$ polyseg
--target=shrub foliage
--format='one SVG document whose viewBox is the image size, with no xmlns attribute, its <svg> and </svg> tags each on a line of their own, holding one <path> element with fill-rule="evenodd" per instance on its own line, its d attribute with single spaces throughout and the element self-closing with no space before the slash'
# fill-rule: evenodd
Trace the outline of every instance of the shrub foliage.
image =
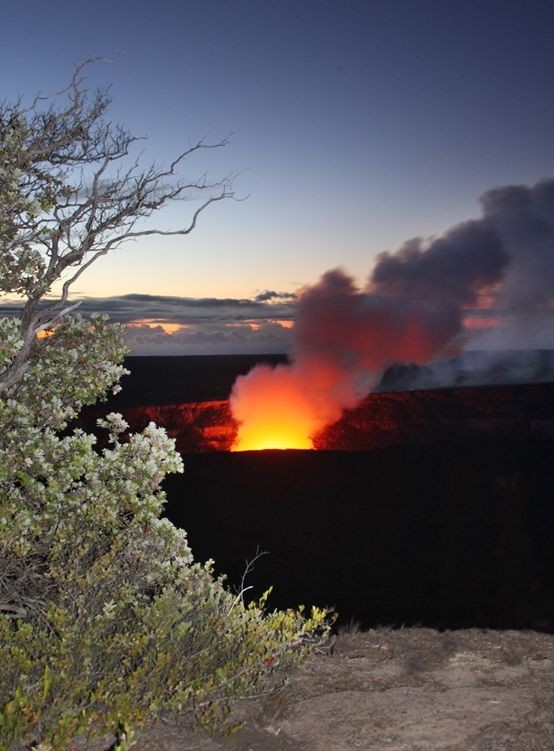
<svg viewBox="0 0 554 751">
<path fill-rule="evenodd" d="M 0 746 L 10 748 L 41 743 L 41 748 L 64 749 L 75 736 L 125 732 L 168 712 L 178 713 L 182 721 L 220 722 L 232 697 L 265 690 L 275 667 L 294 663 L 325 631 L 325 612 L 315 609 L 308 619 L 300 611 L 266 612 L 264 599 L 248 605 L 225 588 L 223 580 L 214 576 L 211 561 L 204 565 L 194 562 L 184 532 L 162 517 L 164 494 L 159 485 L 168 472 L 182 472 L 182 461 L 164 430 L 151 424 L 140 434 L 128 435 L 122 415 L 112 414 L 100 423 L 109 433 L 109 446 L 98 452 L 94 437 L 79 430 L 63 431 L 79 404 L 92 402 L 99 392 L 112 387 L 122 371 L 123 329 L 102 319 L 66 318 L 56 332 L 34 349 L 34 359 L 23 380 L 0 401 L 0 663 L 3 669 L 0 684 Z M 18 333 L 4 321 L 4 332 Z"/>
</svg>

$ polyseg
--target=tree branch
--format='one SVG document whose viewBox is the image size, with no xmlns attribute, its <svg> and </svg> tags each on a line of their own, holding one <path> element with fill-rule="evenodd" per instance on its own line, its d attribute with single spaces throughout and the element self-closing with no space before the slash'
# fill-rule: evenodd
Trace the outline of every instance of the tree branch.
<svg viewBox="0 0 554 751">
<path fill-rule="evenodd" d="M 231 176 L 215 182 L 209 182 L 205 174 L 195 180 L 177 180 L 177 172 L 194 153 L 228 146 L 229 138 L 212 143 L 202 139 L 182 151 L 166 167 L 154 164 L 142 169 L 138 158 L 122 169 L 132 146 L 138 139 L 122 127 L 104 119 L 111 103 L 107 89 L 91 92 L 85 88 L 83 72 L 88 65 L 101 61 L 112 61 L 107 58 L 90 58 L 76 68 L 68 85 L 52 96 L 37 95 L 28 109 L 19 102 L 0 105 L 0 152 L 2 171 L 0 182 L 0 293 L 22 295 L 25 301 L 20 315 L 22 345 L 8 368 L 0 376 L 0 394 L 15 385 L 23 377 L 36 342 L 37 333 L 53 325 L 76 306 L 65 307 L 71 285 L 99 258 L 129 240 L 152 235 L 169 236 L 190 234 L 196 227 L 200 215 L 212 204 L 235 196 Z M 136 223 L 146 221 L 163 206 L 177 200 L 189 200 L 196 197 L 202 200 L 186 225 L 176 229 L 153 227 L 138 228 Z M 70 266 L 77 270 L 63 283 L 60 298 L 39 310 L 41 301 Z"/>
</svg>

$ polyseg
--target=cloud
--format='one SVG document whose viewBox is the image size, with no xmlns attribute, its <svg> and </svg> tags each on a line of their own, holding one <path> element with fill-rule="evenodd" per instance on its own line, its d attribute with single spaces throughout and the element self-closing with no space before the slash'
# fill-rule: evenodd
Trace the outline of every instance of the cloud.
<svg viewBox="0 0 554 751">
<path fill-rule="evenodd" d="M 232 354 L 254 353 L 267 354 L 288 353 L 291 345 L 291 324 L 294 313 L 294 294 L 266 291 L 253 299 L 241 298 L 196 298 L 139 294 L 134 294 L 105 298 L 82 298 L 79 310 L 82 314 L 105 313 L 114 321 L 128 325 L 127 340 L 133 354 L 141 355 Z M 22 304 L 17 302 L 5 302 L 0 307 L 0 316 L 16 315 Z"/>
<path fill-rule="evenodd" d="M 267 302 L 276 300 L 285 301 L 292 301 L 296 299 L 297 295 L 294 293 L 283 292 L 279 292 L 271 290 L 264 290 L 264 291 L 256 295 L 254 299 L 257 302 Z"/>
<path fill-rule="evenodd" d="M 113 320 L 125 323 L 142 319 L 150 319 L 185 324 L 209 323 L 214 321 L 233 322 L 252 320 L 289 320 L 293 314 L 293 309 L 290 303 L 270 303 L 254 299 L 232 298 L 199 298 L 179 297 L 139 294 L 130 294 L 122 296 L 107 298 L 83 298 L 79 309 L 84 313 L 107 312 Z"/>
<path fill-rule="evenodd" d="M 288 353 L 291 345 L 291 331 L 277 322 L 266 321 L 255 324 L 248 322 L 229 324 L 221 324 L 205 323 L 190 325 L 173 333 L 167 333 L 161 325 L 133 325 L 128 328 L 127 341 L 134 355 L 185 355 L 234 354 L 273 354 Z"/>
</svg>

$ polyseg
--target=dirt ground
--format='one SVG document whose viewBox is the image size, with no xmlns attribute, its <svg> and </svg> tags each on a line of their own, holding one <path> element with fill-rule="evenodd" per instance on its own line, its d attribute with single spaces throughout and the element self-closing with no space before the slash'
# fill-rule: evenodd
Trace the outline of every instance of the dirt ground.
<svg viewBox="0 0 554 751">
<path fill-rule="evenodd" d="M 139 751 L 342 751 L 353 749 L 403 751 L 554 751 L 554 636 L 532 631 L 497 631 L 473 629 L 440 633 L 427 628 L 376 629 L 363 632 L 353 629 L 340 633 L 287 678 L 282 688 L 271 696 L 245 703 L 243 727 L 228 738 L 212 738 L 201 733 L 188 733 L 162 725 L 143 737 L 135 748 Z"/>
</svg>

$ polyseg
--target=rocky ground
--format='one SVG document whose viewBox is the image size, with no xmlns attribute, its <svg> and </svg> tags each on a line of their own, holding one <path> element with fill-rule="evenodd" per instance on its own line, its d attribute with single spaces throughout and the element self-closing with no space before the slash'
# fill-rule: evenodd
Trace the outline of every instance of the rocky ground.
<svg viewBox="0 0 554 751">
<path fill-rule="evenodd" d="M 328 646 L 287 677 L 282 688 L 267 698 L 252 700 L 240 709 L 245 725 L 229 737 L 213 738 L 200 732 L 192 733 L 162 725 L 139 739 L 136 751 L 348 751 L 358 749 L 377 751 L 554 751 L 554 636 L 531 631 L 493 631 L 473 629 L 444 632 L 421 628 L 380 629 L 361 632 L 351 629 L 332 639 Z"/>
</svg>

